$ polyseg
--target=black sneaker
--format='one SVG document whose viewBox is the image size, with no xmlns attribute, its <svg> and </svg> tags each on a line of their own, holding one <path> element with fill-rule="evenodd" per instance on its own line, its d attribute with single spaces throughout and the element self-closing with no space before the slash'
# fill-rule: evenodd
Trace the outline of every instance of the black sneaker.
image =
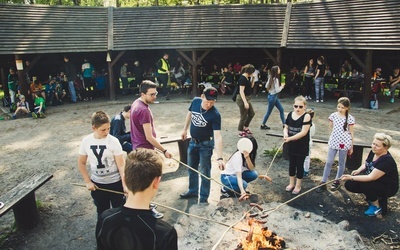
<svg viewBox="0 0 400 250">
<path fill-rule="evenodd" d="M 321 193 L 326 190 L 326 185 L 322 185 L 326 183 L 322 182 L 319 184 L 319 186 L 316 190 L 317 193 Z"/>
<path fill-rule="evenodd" d="M 340 186 L 340 181 L 336 180 L 337 181 L 334 181 L 330 188 L 331 191 L 336 191 Z"/>
<path fill-rule="evenodd" d="M 231 191 L 227 191 L 223 189 L 221 189 L 221 194 L 220 199 L 228 198 L 233 197 L 234 197 L 234 195 Z"/>
<path fill-rule="evenodd" d="M 268 130 L 271 128 L 266 125 L 261 125 L 260 128 L 262 130 Z"/>
</svg>

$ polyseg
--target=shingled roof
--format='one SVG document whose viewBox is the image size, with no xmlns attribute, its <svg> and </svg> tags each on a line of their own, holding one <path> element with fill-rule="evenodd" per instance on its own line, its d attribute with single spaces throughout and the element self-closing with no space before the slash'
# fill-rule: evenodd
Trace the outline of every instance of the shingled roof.
<svg viewBox="0 0 400 250">
<path fill-rule="evenodd" d="M 288 41 L 287 47 L 293 49 L 357 49 L 388 50 L 400 50 L 400 35 L 399 0 L 360 0 L 354 1 L 340 0 L 311 3 L 293 4 L 290 21 Z"/>
<path fill-rule="evenodd" d="M 86 52 L 159 49 L 205 49 L 228 48 L 274 48 L 285 47 L 291 49 L 361 49 L 384 50 L 400 50 L 400 21 L 397 11 L 398 0 L 359 0 L 355 1 L 335 0 L 312 3 L 255 5 L 194 6 L 126 8 L 78 7 L 57 6 L 0 4 L 0 54 L 21 54 L 75 52 Z"/>
<path fill-rule="evenodd" d="M 130 8 L 114 9 L 114 50 L 141 49 L 183 49 L 214 48 L 276 48 L 280 46 L 282 31 L 285 15 L 286 5 L 238 5 L 230 6 L 208 6 L 174 7 Z"/>
</svg>

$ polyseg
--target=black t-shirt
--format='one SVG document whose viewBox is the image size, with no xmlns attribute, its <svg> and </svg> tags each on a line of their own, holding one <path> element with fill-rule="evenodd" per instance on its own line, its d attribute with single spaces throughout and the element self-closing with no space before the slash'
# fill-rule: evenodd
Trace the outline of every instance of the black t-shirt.
<svg viewBox="0 0 400 250">
<path fill-rule="evenodd" d="M 374 154 L 371 150 L 365 162 L 366 168 L 365 173 L 367 174 L 371 173 L 374 168 L 378 169 L 386 174 L 374 181 L 383 183 L 386 185 L 389 196 L 393 195 L 398 192 L 399 186 L 399 177 L 396 163 L 393 158 L 389 152 L 387 154 L 380 157 L 375 161 L 373 161 Z"/>
<path fill-rule="evenodd" d="M 324 77 L 325 73 L 325 64 L 319 65 L 318 63 L 316 69 L 315 73 L 316 72 L 319 70 L 319 73 L 317 77 Z"/>
<path fill-rule="evenodd" d="M 97 249 L 118 250 L 174 250 L 178 249 L 177 244 L 177 232 L 171 225 L 159 219 L 155 219 L 150 210 L 146 210 L 132 209 L 124 207 L 120 207 L 107 210 L 102 213 L 97 223 L 96 229 Z"/>
<path fill-rule="evenodd" d="M 234 81 L 234 75 L 230 72 L 224 72 L 223 74 L 225 78 L 224 82 L 225 81 L 229 83 L 233 83 Z"/>
<path fill-rule="evenodd" d="M 218 109 L 214 106 L 207 111 L 201 108 L 202 99 L 199 97 L 195 97 L 192 102 L 188 110 L 191 112 L 191 120 L 190 133 L 193 138 L 199 140 L 210 140 L 210 138 L 213 138 L 214 130 L 221 130 L 221 116 Z"/>
<path fill-rule="evenodd" d="M 288 143 L 288 150 L 289 154 L 297 155 L 302 156 L 308 156 L 309 152 L 310 132 L 308 131 L 306 135 L 303 137 L 297 140 L 291 141 Z M 301 132 L 303 125 L 305 125 L 312 124 L 312 120 L 308 121 L 309 122 L 304 122 L 304 118 L 307 113 L 305 113 L 295 121 L 292 117 L 292 113 L 294 112 L 290 112 L 287 116 L 285 124 L 288 126 L 288 136 L 290 137 L 295 135 Z"/>
<path fill-rule="evenodd" d="M 248 96 L 252 94 L 252 90 L 251 86 L 250 77 L 249 79 L 243 75 L 241 75 L 238 81 L 238 86 L 245 86 L 244 92 L 245 96 Z"/>
</svg>

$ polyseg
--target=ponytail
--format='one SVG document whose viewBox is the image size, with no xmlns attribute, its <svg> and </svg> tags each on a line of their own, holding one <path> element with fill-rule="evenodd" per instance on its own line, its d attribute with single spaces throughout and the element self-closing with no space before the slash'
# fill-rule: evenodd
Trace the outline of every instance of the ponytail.
<svg viewBox="0 0 400 250">
<path fill-rule="evenodd" d="M 343 127 L 344 131 L 347 131 L 348 129 L 348 110 L 346 110 L 345 116 L 346 114 L 346 119 L 344 124 Z"/>
</svg>

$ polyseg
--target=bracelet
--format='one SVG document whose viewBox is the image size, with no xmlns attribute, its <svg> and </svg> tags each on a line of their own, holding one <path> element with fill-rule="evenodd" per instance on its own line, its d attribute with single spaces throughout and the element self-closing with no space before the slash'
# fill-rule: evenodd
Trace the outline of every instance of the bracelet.
<svg viewBox="0 0 400 250">
<path fill-rule="evenodd" d="M 222 158 L 218 158 L 217 161 L 222 160 L 224 159 Z"/>
<path fill-rule="evenodd" d="M 166 148 L 163 152 L 164 155 L 167 151 L 167 150 Z"/>
</svg>

